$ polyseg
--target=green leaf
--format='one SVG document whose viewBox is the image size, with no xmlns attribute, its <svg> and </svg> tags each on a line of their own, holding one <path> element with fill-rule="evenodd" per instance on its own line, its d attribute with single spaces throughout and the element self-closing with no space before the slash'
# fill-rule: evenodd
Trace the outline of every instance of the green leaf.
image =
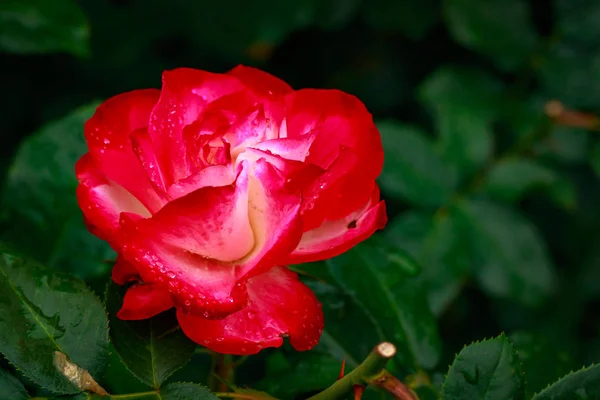
<svg viewBox="0 0 600 400">
<path fill-rule="evenodd" d="M 68 52 L 78 55 L 87 55 L 89 51 L 89 29 L 85 16 L 75 1 L 71 0 L 59 0 L 55 1 L 45 0 L 3 0 L 0 4 L 0 49 L 11 52 L 22 53 Z"/>
<path fill-rule="evenodd" d="M 341 366 L 341 362 L 330 355 L 311 351 L 294 354 L 294 360 L 285 359 L 281 353 L 274 353 L 267 361 L 267 369 L 264 378 L 255 385 L 256 388 L 263 390 L 277 398 L 284 399 L 288 399 L 297 398 L 306 393 L 323 390 L 335 382 L 339 374 Z M 297 378 L 302 376 L 302 380 Z"/>
<path fill-rule="evenodd" d="M 97 376 L 104 365 L 108 346 L 108 332 L 106 315 L 101 303 L 86 287 L 83 282 L 64 274 L 52 271 L 34 262 L 24 260 L 2 252 L 0 256 L 0 350 L 9 361 L 40 386 L 58 393 L 75 393 L 79 391 L 55 366 L 55 352 L 63 353 L 76 365 L 86 370 L 93 376 Z"/>
<path fill-rule="evenodd" d="M 572 164 L 585 163 L 588 158 L 590 147 L 590 139 L 589 132 L 579 129 L 561 126 L 554 126 L 549 136 L 545 141 L 538 143 L 535 148 L 537 155 L 567 164 Z"/>
<path fill-rule="evenodd" d="M 185 382 L 175 382 L 169 384 L 157 391 L 152 391 L 132 393 L 105 397 L 98 396 L 87 393 L 83 393 L 69 398 L 71 400 L 95 400 L 108 399 L 147 400 L 216 400 L 219 398 L 206 388 L 198 384 Z"/>
<path fill-rule="evenodd" d="M 362 244 L 328 261 L 331 273 L 338 283 L 373 320 L 378 324 L 386 339 L 397 345 L 400 365 L 416 369 L 420 367 L 431 368 L 436 365 L 440 354 L 440 341 L 435 320 L 427 305 L 424 292 L 421 286 L 416 284 L 416 280 L 406 275 L 405 271 L 393 259 L 398 256 L 388 250 Z"/>
<path fill-rule="evenodd" d="M 318 345 L 313 350 L 329 354 L 340 362 L 345 359 L 348 367 L 355 368 L 366 357 L 375 345 L 386 339 L 378 324 L 371 315 L 367 314 L 364 309 L 358 306 L 354 298 L 335 286 L 321 281 L 307 280 L 303 282 L 313 290 L 322 304 L 325 327 Z"/>
<path fill-rule="evenodd" d="M 573 363 L 572 357 L 568 351 L 560 348 L 549 340 L 547 336 L 543 333 L 517 332 L 509 336 L 517 352 L 518 356 L 522 363 L 526 384 L 527 397 L 530 399 L 532 394 L 546 387 L 551 382 L 566 374 L 571 370 Z"/>
<path fill-rule="evenodd" d="M 575 189 L 570 181 L 562 178 L 553 170 L 535 161 L 522 158 L 508 158 L 496 163 L 488 175 L 484 188 L 488 193 L 497 198 L 506 201 L 514 202 L 520 200 L 528 191 L 538 188 L 546 189 L 549 195 L 560 205 L 568 209 L 574 208 L 576 204 L 576 194 Z"/>
<path fill-rule="evenodd" d="M 590 154 L 589 162 L 596 176 L 600 178 L 600 142 L 597 142 L 593 147 L 593 148 Z"/>
<path fill-rule="evenodd" d="M 514 210 L 485 200 L 472 200 L 459 205 L 470 234 L 472 254 L 477 279 L 484 291 L 493 296 L 508 298 L 526 305 L 533 306 L 538 305 L 554 292 L 556 281 L 555 271 L 543 241 L 534 225 Z"/>
<path fill-rule="evenodd" d="M 157 389 L 174 372 L 186 364 L 190 359 L 197 345 L 184 335 L 170 312 L 162 313 L 151 319 L 140 321 L 124 321 L 117 318 L 116 314 L 122 305 L 125 289 L 111 282 L 107 287 L 106 298 L 106 306 L 109 313 L 112 343 L 123 362 L 132 373 L 144 383 Z"/>
<path fill-rule="evenodd" d="M 9 171 L 2 199 L 3 206 L 1 239 L 12 247 L 48 266 L 72 273 L 79 277 L 101 276 L 109 270 L 110 266 L 105 260 L 114 260 L 115 256 L 108 244 L 89 233 L 83 221 L 82 214 L 76 202 L 75 192 L 77 185 L 74 169 L 75 163 L 87 150 L 83 132 L 83 124 L 95 111 L 96 103 L 76 110 L 71 114 L 57 121 L 50 123 L 24 142 L 17 152 L 15 160 Z"/>
<path fill-rule="evenodd" d="M 502 84 L 490 75 L 478 69 L 444 66 L 432 73 L 421 85 L 419 89 L 419 96 L 423 104 L 433 113 L 439 137 L 439 146 L 444 157 L 464 173 L 469 173 L 489 160 L 493 150 L 493 140 L 492 123 L 497 113 Z"/>
<path fill-rule="evenodd" d="M 160 393 L 162 400 L 217 400 L 218 398 L 206 388 L 198 384 L 181 382 L 174 383 L 170 383 L 160 390 Z"/>
<path fill-rule="evenodd" d="M 569 374 L 560 379 L 545 389 L 535 395 L 532 400 L 591 400 L 600 398 L 600 365 L 596 364 Z"/>
<path fill-rule="evenodd" d="M 469 248 L 469 243 L 453 211 L 433 216 L 420 212 L 410 211 L 400 215 L 389 223 L 384 232 L 388 241 L 398 248 L 404 249 L 416 259 L 422 269 L 418 279 L 425 286 L 430 308 L 435 315 L 439 316 L 458 295 L 470 271 L 471 262 Z"/>
<path fill-rule="evenodd" d="M 437 206 L 445 204 L 450 200 L 457 183 L 457 177 L 455 171 L 443 161 L 436 152 L 432 143 L 422 130 L 416 127 L 402 125 L 394 121 L 383 121 L 377 124 L 382 137 L 385 154 L 383 170 L 379 178 L 380 183 L 383 190 L 393 196 L 401 197 L 417 205 L 426 206 Z"/>
<path fill-rule="evenodd" d="M 596 109 L 600 106 L 600 39 L 600 28 L 597 23 L 600 13 L 600 5 L 595 0 L 553 0 L 555 20 L 555 31 L 551 34 L 554 40 L 550 41 L 548 50 L 539 61 L 539 76 L 547 97 L 559 99 L 571 108 Z"/>
<path fill-rule="evenodd" d="M 0 399 L 21 400 L 29 399 L 30 397 L 25 388 L 18 379 L 10 374 L 6 371 L 0 369 Z"/>
<path fill-rule="evenodd" d="M 210 2 L 199 4 L 194 7 L 180 7 L 170 11 L 175 20 L 180 20 L 181 13 L 186 13 L 189 22 L 186 26 L 188 30 L 188 36 L 197 42 L 201 48 L 211 48 L 226 56 L 239 60 L 240 54 L 246 53 L 252 58 L 264 61 L 262 55 L 254 55 L 256 51 L 269 53 L 291 33 L 297 30 L 307 27 L 316 20 L 317 11 L 327 8 L 323 1 L 307 0 L 288 2 L 274 2 L 270 0 L 258 0 L 250 2 L 243 0 L 234 0 L 227 2 Z M 322 23 L 328 19 L 324 15 L 320 15 L 318 20 Z M 143 3 L 140 8 L 148 8 Z M 335 17 L 330 20 L 335 22 Z"/>
<path fill-rule="evenodd" d="M 150 389 L 148 385 L 143 384 L 140 380 L 131 373 L 123 363 L 120 357 L 116 352 L 112 343 L 109 343 L 109 354 L 106 368 L 101 379 L 107 392 L 112 393 L 142 392 L 147 391 Z"/>
<path fill-rule="evenodd" d="M 524 398 L 524 385 L 520 362 L 512 345 L 504 334 L 496 338 L 473 343 L 463 348 L 456 357 L 448 372 L 446 379 L 442 387 L 442 399 L 447 400 L 473 400 L 477 399 L 496 400 L 520 400 Z"/>
<path fill-rule="evenodd" d="M 537 41 L 537 36 L 531 22 L 528 9 L 528 3 L 523 0 L 488 1 L 468 0 L 443 0 L 443 15 L 447 26 L 453 38 L 462 45 L 472 50 L 480 53 L 492 59 L 499 68 L 506 70 L 513 70 L 525 64 L 527 58 L 531 56 Z"/>
<path fill-rule="evenodd" d="M 314 14 L 315 22 L 318 26 L 324 29 L 333 30 L 342 28 L 352 21 L 360 9 L 361 5 L 361 0 L 326 0 L 324 1 L 314 1 L 315 7 Z"/>
<path fill-rule="evenodd" d="M 414 40 L 420 40 L 427 34 L 439 19 L 439 8 L 436 0 L 427 0 L 423 2 L 409 1 L 379 0 L 374 0 L 367 2 L 364 6 L 364 16 L 367 23 L 372 29 L 397 31 Z"/>
</svg>

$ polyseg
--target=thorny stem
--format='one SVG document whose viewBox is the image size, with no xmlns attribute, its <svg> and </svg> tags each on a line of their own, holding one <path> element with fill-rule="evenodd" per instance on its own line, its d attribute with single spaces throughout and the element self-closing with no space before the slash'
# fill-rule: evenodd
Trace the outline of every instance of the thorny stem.
<svg viewBox="0 0 600 400">
<path fill-rule="evenodd" d="M 353 389 L 355 385 L 363 386 L 372 385 L 382 388 L 399 400 L 418 400 L 418 398 L 401 382 L 395 378 L 384 369 L 387 363 L 396 353 L 396 347 L 392 344 L 388 342 L 383 342 L 375 347 L 363 362 L 348 374 L 335 382 L 331 386 L 306 400 L 331 400 L 342 399 Z"/>
</svg>

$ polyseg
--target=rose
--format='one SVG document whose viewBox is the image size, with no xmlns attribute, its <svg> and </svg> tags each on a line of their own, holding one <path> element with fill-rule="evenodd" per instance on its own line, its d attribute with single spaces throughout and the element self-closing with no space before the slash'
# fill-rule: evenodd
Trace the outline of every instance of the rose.
<svg viewBox="0 0 600 400">
<path fill-rule="evenodd" d="M 91 232 L 108 241 L 119 255 L 113 270 L 113 281 L 122 285 L 132 281 L 117 317 L 124 319 L 145 319 L 175 306 L 183 332 L 195 341 L 221 353 L 250 354 L 263 348 L 280 346 L 285 335 L 298 350 L 310 349 L 317 343 L 323 328 L 323 314 L 315 295 L 285 265 L 325 259 L 340 254 L 384 226 L 387 216 L 375 180 L 382 168 L 383 156 L 380 136 L 367 110 L 357 98 L 336 90 L 292 90 L 286 83 L 264 72 L 240 66 L 223 75 L 190 69 L 180 69 L 164 72 L 162 90 L 138 90 L 113 97 L 100 105 L 92 118 L 85 123 L 85 135 L 89 150 L 76 164 L 78 201 Z"/>
</svg>

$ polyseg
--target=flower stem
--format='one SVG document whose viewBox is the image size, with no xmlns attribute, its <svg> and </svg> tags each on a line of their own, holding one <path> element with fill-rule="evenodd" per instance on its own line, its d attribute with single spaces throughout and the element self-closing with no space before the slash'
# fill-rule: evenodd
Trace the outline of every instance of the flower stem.
<svg viewBox="0 0 600 400">
<path fill-rule="evenodd" d="M 213 353 L 213 362 L 208 382 L 209 384 L 209 388 L 214 392 L 225 392 L 229 391 L 228 384 L 233 384 L 234 380 L 235 367 L 231 355 L 225 354 Z"/>
<path fill-rule="evenodd" d="M 397 399 L 404 400 L 418 400 L 416 396 L 401 382 L 395 378 L 384 369 L 387 363 L 396 353 L 396 348 L 392 343 L 384 342 L 376 346 L 363 362 L 348 374 L 335 382 L 331 386 L 306 400 L 331 400 L 342 399 L 357 386 L 362 386 L 373 385 L 381 388 L 387 391 Z"/>
</svg>

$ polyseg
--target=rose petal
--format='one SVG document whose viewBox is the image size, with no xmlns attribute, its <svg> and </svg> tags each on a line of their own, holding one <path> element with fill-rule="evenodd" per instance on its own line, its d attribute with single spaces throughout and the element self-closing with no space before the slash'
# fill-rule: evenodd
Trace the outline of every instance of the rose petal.
<svg viewBox="0 0 600 400">
<path fill-rule="evenodd" d="M 216 187 L 205 187 L 170 203 L 150 219 L 134 222 L 122 221 L 122 228 L 126 233 L 128 244 L 124 248 L 123 256 L 136 266 L 145 282 L 166 282 L 177 307 L 197 315 L 203 315 L 207 318 L 221 318 L 244 307 L 247 299 L 244 281 L 255 274 L 259 274 L 278 264 L 280 260 L 296 248 L 302 233 L 301 220 L 299 214 L 300 196 L 286 192 L 285 181 L 269 163 L 259 159 L 249 178 L 247 162 L 242 163 L 239 176 L 234 186 Z M 221 251 L 226 245 L 237 251 L 248 244 L 245 238 L 233 238 L 230 230 L 235 233 L 239 223 L 248 223 L 252 228 L 253 244 L 244 258 L 221 260 L 206 257 L 201 251 Z M 246 215 L 233 217 L 246 211 Z M 247 203 L 238 202 L 243 197 Z"/>
<path fill-rule="evenodd" d="M 94 233 L 111 244 L 116 249 L 120 248 L 118 231 L 119 225 L 119 215 L 123 212 L 130 212 L 147 217 L 151 215 L 141 202 L 121 186 L 106 179 L 97 168 L 91 155 L 87 153 L 76 164 L 76 175 L 79 182 L 76 193 L 79 205 L 88 224 L 94 226 Z"/>
<path fill-rule="evenodd" d="M 286 82 L 270 74 L 258 69 L 241 65 L 239 65 L 228 72 L 228 74 L 236 77 L 248 87 L 256 93 L 263 96 L 269 96 L 274 95 L 281 96 L 294 91 Z"/>
<path fill-rule="evenodd" d="M 142 167 L 148 179 L 155 190 L 161 198 L 165 199 L 163 203 L 167 203 L 166 190 L 166 180 L 165 175 L 159 162 L 149 135 L 147 129 L 139 129 L 131 133 L 130 137 L 132 144 L 132 148 Z"/>
<path fill-rule="evenodd" d="M 134 281 L 139 279 L 139 273 L 135 267 L 131 264 L 126 261 L 122 256 L 118 256 L 115 264 L 112 270 L 112 277 L 113 281 L 119 285 L 123 285 L 129 282 Z"/>
<path fill-rule="evenodd" d="M 323 176 L 315 181 L 312 187 L 303 192 L 303 196 L 306 200 L 302 211 L 304 220 L 305 229 L 313 229 L 321 225 L 324 221 L 340 219 L 360 207 L 368 200 L 383 164 L 383 152 L 380 136 L 372 120 L 371 116 L 360 101 L 352 96 L 336 90 L 321 90 L 305 89 L 289 94 L 285 96 L 287 109 L 286 124 L 288 137 L 293 138 L 302 137 L 310 133 L 316 135 L 304 162 L 314 164 L 327 171 Z"/>
<path fill-rule="evenodd" d="M 126 291 L 121 309 L 117 313 L 118 318 L 124 320 L 141 320 L 150 318 L 173 307 L 173 303 L 168 291 L 164 287 L 153 284 L 138 284 L 131 287 Z"/>
<path fill-rule="evenodd" d="M 313 142 L 316 138 L 316 133 L 307 133 L 307 134 L 299 137 L 274 139 L 262 141 L 251 146 L 252 148 L 270 152 L 289 160 L 301 161 L 305 161 Z"/>
<path fill-rule="evenodd" d="M 168 190 L 168 194 L 173 200 L 184 196 L 198 189 L 206 187 L 218 187 L 230 185 L 235 181 L 235 175 L 230 166 L 214 165 L 205 168 L 187 178 L 181 180 L 173 184 Z"/>
<path fill-rule="evenodd" d="M 227 262 L 240 259 L 250 252 L 255 243 L 251 225 L 248 216 L 248 172 L 247 167 L 241 166 L 240 171 L 234 185 L 229 185 L 217 187 L 208 186 L 202 190 L 198 190 L 168 204 L 150 219 L 140 222 L 137 226 L 145 232 L 153 240 L 160 240 L 161 246 L 167 248 L 179 249 L 218 262 Z"/>
<path fill-rule="evenodd" d="M 249 301 L 247 307 L 220 320 L 210 320 L 178 311 L 177 316 L 184 333 L 194 341 L 220 353 L 241 355 L 254 354 L 266 347 L 278 347 L 282 345 L 284 335 L 289 335 L 291 344 L 299 351 L 308 350 L 317 344 L 323 329 L 323 315 L 320 305 L 313 292 L 298 280 L 298 276 L 284 267 L 276 267 L 249 280 L 247 284 Z"/>
<path fill-rule="evenodd" d="M 235 91 L 243 89 L 243 85 L 237 78 L 223 74 L 215 74 L 204 71 L 186 68 L 181 68 L 163 72 L 163 84 L 160 97 L 150 116 L 149 134 L 156 152 L 158 160 L 165 175 L 165 182 L 167 187 L 173 183 L 190 175 L 193 171 L 193 166 L 189 164 L 183 137 L 183 128 L 197 120 L 199 116 L 210 102 Z"/>
<path fill-rule="evenodd" d="M 287 260 L 287 264 L 297 264 L 322 260 L 334 257 L 346 251 L 371 236 L 375 231 L 384 227 L 387 221 L 385 205 L 383 201 L 374 204 L 370 201 L 368 205 L 362 209 L 353 213 L 342 219 L 333 221 L 326 221 L 319 227 L 305 232 L 297 248 L 290 256 Z"/>
<path fill-rule="evenodd" d="M 148 125 L 150 113 L 158 99 L 159 91 L 152 89 L 150 90 L 139 90 L 126 93 L 110 98 L 98 107 L 95 114 L 85 123 L 84 131 L 90 154 L 98 168 L 107 178 L 123 187 L 143 203 L 150 211 L 157 211 L 164 203 L 153 189 L 135 155 L 132 150 L 132 145 L 129 137 L 130 133 L 138 129 L 145 130 Z"/>
</svg>

